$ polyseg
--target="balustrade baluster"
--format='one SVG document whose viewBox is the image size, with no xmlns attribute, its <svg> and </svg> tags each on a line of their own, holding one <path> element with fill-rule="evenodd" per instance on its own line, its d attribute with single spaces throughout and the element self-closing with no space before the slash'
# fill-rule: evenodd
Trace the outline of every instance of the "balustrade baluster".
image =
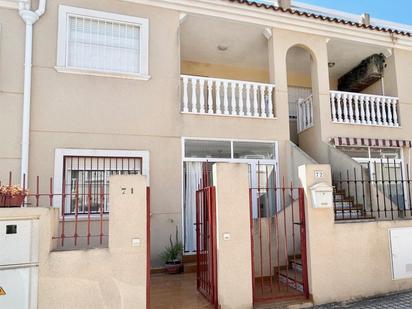
<svg viewBox="0 0 412 309">
<path fill-rule="evenodd" d="M 386 103 L 387 101 L 387 116 L 388 120 L 387 122 L 389 126 L 394 126 L 392 111 L 392 100 L 391 98 L 387 98 Z"/>
<path fill-rule="evenodd" d="M 360 96 L 356 95 L 352 98 L 354 99 L 355 113 L 355 117 L 354 122 L 358 124 L 360 123 L 359 110 L 359 97 Z"/>
<path fill-rule="evenodd" d="M 236 83 L 234 82 L 230 82 L 231 92 L 231 104 L 230 102 L 231 108 L 231 115 L 235 116 L 237 115 L 236 102 L 236 94 L 235 96 Z"/>
<path fill-rule="evenodd" d="M 266 87 L 262 85 L 260 85 L 260 108 L 261 114 L 260 112 L 261 117 L 266 117 L 265 99 L 265 89 Z"/>
<path fill-rule="evenodd" d="M 216 114 L 222 114 L 221 105 L 221 95 L 220 97 L 221 91 L 220 92 L 221 85 L 221 81 L 217 80 L 215 82 L 215 89 L 216 93 L 215 94 L 216 98 L 215 103 L 216 101 Z"/>
<path fill-rule="evenodd" d="M 368 96 L 364 97 L 365 106 L 366 110 L 366 124 L 372 124 L 371 118 L 370 107 L 370 100 Z"/>
<path fill-rule="evenodd" d="M 251 86 L 253 87 L 253 116 L 258 116 L 258 98 L 257 94 L 258 90 L 258 86 L 256 85 Z"/>
<path fill-rule="evenodd" d="M 392 101 L 393 111 L 393 116 L 394 126 L 397 127 L 399 126 L 398 117 L 398 109 L 399 103 L 397 99 L 393 99 Z"/>
<path fill-rule="evenodd" d="M 243 83 L 239 83 L 239 113 L 240 113 L 239 115 L 243 116 L 245 113 L 243 110 Z M 250 116 L 250 85 L 246 83 L 246 115 Z"/>
<path fill-rule="evenodd" d="M 268 86 L 268 116 L 273 118 L 274 117 L 273 106 L 273 98 L 272 100 L 273 92 L 273 86 L 269 85 L 271 86 Z"/>
<path fill-rule="evenodd" d="M 224 113 L 225 115 L 229 115 L 229 108 L 228 91 L 228 82 L 226 81 L 223 82 L 224 92 Z"/>
<path fill-rule="evenodd" d="M 365 97 L 361 96 L 360 95 L 359 100 L 361 113 L 360 116 L 361 117 L 360 122 L 362 124 L 366 124 L 365 115 L 365 107 L 366 103 L 364 98 Z"/>
<path fill-rule="evenodd" d="M 213 106 L 213 81 L 209 79 L 207 83 L 208 85 L 208 114 L 212 114 L 214 113 Z"/>
<path fill-rule="evenodd" d="M 343 119 L 345 123 L 349 123 L 348 106 L 348 96 L 347 94 L 343 94 L 342 98 L 343 104 L 343 117 L 344 115 Z"/>
<path fill-rule="evenodd" d="M 353 116 L 354 118 L 353 103 L 353 95 L 351 94 L 349 94 L 347 100 L 348 111 L 349 117 L 349 123 L 354 123 L 354 119 Z"/>
<path fill-rule="evenodd" d="M 381 99 L 378 97 L 375 98 L 376 106 L 376 113 L 377 123 L 378 125 L 382 125 L 381 112 Z"/>
<path fill-rule="evenodd" d="M 337 122 L 336 111 L 336 105 L 335 101 L 336 97 L 335 93 L 331 93 L 330 98 L 331 109 L 332 115 L 332 120 L 333 122 Z"/>
<path fill-rule="evenodd" d="M 388 126 L 388 121 L 386 109 L 387 104 L 385 103 L 387 103 L 387 99 L 386 98 L 382 98 L 380 105 L 381 103 L 381 111 L 382 123 L 384 126 Z"/>
<path fill-rule="evenodd" d="M 376 125 L 377 123 L 376 119 L 375 102 L 375 98 L 373 97 L 368 96 L 369 102 L 370 100 L 371 116 L 371 120 L 372 124 Z"/>
<path fill-rule="evenodd" d="M 199 91 L 200 95 L 199 101 L 200 109 L 200 113 L 203 114 L 205 113 L 205 104 L 204 87 L 204 79 L 199 79 Z"/>
<path fill-rule="evenodd" d="M 189 81 L 188 77 L 183 77 L 183 112 L 187 113 L 189 111 L 188 106 L 189 102 L 188 95 L 188 85 Z"/>
<path fill-rule="evenodd" d="M 191 102 L 192 106 L 191 111 L 192 113 L 196 113 L 197 111 L 197 80 L 196 78 L 192 78 L 191 80 L 192 86 L 192 98 Z"/>
<path fill-rule="evenodd" d="M 342 96 L 339 92 L 336 97 L 338 114 L 338 122 L 343 122 L 342 107 L 342 102 L 341 100 Z"/>
</svg>

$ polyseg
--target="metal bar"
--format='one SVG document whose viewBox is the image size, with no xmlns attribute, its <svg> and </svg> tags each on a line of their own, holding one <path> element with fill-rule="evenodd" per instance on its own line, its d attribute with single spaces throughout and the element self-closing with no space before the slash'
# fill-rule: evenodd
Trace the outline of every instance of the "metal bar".
<svg viewBox="0 0 412 309">
<path fill-rule="evenodd" d="M 268 167 L 269 166 L 265 165 L 266 181 L 266 193 L 267 197 L 266 201 L 267 215 L 266 215 L 268 222 L 268 250 L 269 260 L 270 280 L 270 287 L 272 293 L 273 291 L 272 270 L 272 266 L 271 241 L 271 214 L 269 202 L 270 201 L 269 196 L 269 184 Z"/>
<path fill-rule="evenodd" d="M 78 179 L 76 179 L 75 182 L 75 223 L 74 242 L 75 246 L 77 246 L 78 230 L 78 224 L 79 206 L 79 186 Z M 72 194 L 70 194 L 71 202 L 72 204 Z"/>
<path fill-rule="evenodd" d="M 63 177 L 63 181 L 62 196 L 62 219 L 61 236 L 61 245 L 63 248 L 64 244 L 64 240 L 65 234 L 64 236 L 65 228 L 65 201 L 66 197 L 65 192 L 65 188 L 66 184 L 65 177 Z"/>
<path fill-rule="evenodd" d="M 253 299 L 255 302 L 256 298 L 256 294 L 255 273 L 254 261 L 255 263 L 254 248 L 254 234 L 253 213 L 253 201 L 252 203 L 253 188 L 249 189 L 249 200 L 250 220 L 250 227 L 251 247 L 251 262 L 252 282 L 252 289 Z"/>
<path fill-rule="evenodd" d="M 388 179 L 390 196 L 391 208 L 391 216 L 392 220 L 394 219 L 393 208 L 392 190 L 392 183 L 390 174 L 389 159 L 388 157 L 387 159 L 387 163 Z M 383 177 L 383 173 L 382 176 L 382 182 L 384 182 Z"/>
<path fill-rule="evenodd" d="M 50 177 L 49 184 L 49 207 L 53 207 L 53 194 L 54 196 L 53 191 L 53 179 L 54 178 Z"/>
<path fill-rule="evenodd" d="M 349 170 L 347 170 L 347 178 L 348 194 L 348 202 L 351 197 L 350 190 L 350 181 Z M 352 212 L 353 211 L 349 210 L 349 216 L 351 220 L 352 218 Z M 344 207 L 344 203 L 342 203 L 342 212 L 345 212 L 343 211 Z M 343 219 L 345 218 L 343 215 Z"/>
<path fill-rule="evenodd" d="M 407 164 L 407 177 L 408 189 L 409 197 L 408 195 L 409 204 L 409 208 L 411 216 L 412 216 L 412 198 L 411 194 L 410 181 L 411 183 L 410 177 L 409 164 Z"/>
<path fill-rule="evenodd" d="M 297 290 L 297 271 L 296 266 L 297 268 L 296 259 L 296 252 L 295 235 L 295 231 L 294 212 L 294 200 L 293 195 L 294 191 L 293 187 L 293 183 L 291 180 L 290 189 L 291 209 L 291 218 L 292 236 L 293 260 L 295 268 L 294 271 L 294 277 L 296 288 Z"/>
<path fill-rule="evenodd" d="M 146 300 L 147 298 L 146 305 L 146 309 L 150 309 L 151 299 L 150 294 L 151 280 L 151 276 L 150 272 L 151 268 L 151 224 L 150 220 L 151 206 L 151 196 L 150 187 L 147 187 L 146 196 L 147 200 L 146 221 L 146 229 L 147 227 L 146 235 L 147 239 L 146 240 L 146 248 L 147 246 L 146 257 L 147 257 L 146 264 L 147 273 L 146 274 L 147 278 L 146 289 Z M 104 204 L 104 202 L 101 207 L 102 209 Z M 103 197 L 104 199 L 104 195 L 103 193 Z"/>
<path fill-rule="evenodd" d="M 400 210 L 399 211 L 400 206 L 399 199 L 398 182 L 398 179 L 396 169 L 396 162 L 394 158 L 393 160 L 394 168 L 395 178 L 394 176 L 395 185 L 396 201 L 397 202 L 398 214 L 399 216 L 399 212 Z"/>
<path fill-rule="evenodd" d="M 101 184 L 100 189 L 100 225 L 100 245 L 102 245 L 103 241 L 103 236 L 104 234 L 103 229 L 103 225 L 104 201 L 104 184 Z"/>
<path fill-rule="evenodd" d="M 374 172 L 375 178 L 376 195 L 378 214 L 378 218 L 380 218 L 379 213 L 380 215 L 380 207 L 379 188 L 379 180 L 377 174 L 376 160 L 374 163 L 374 168 L 375 174 Z M 385 212 L 385 216 L 386 218 L 387 210 L 386 199 L 385 188 L 385 184 L 383 180 L 383 174 L 384 176 L 383 169 L 383 163 L 381 159 L 381 165 L 380 163 L 381 169 L 382 187 L 383 197 L 383 201 Z"/>
<path fill-rule="evenodd" d="M 199 291 L 200 285 L 200 200 L 199 195 L 200 197 L 200 191 L 196 191 L 196 240 L 196 249 L 197 269 L 197 288 Z"/>
<path fill-rule="evenodd" d="M 282 206 L 283 216 L 284 232 L 285 240 L 284 249 L 286 264 L 286 278 L 287 276 L 286 285 L 286 289 L 288 292 L 289 288 L 289 267 L 288 248 L 288 241 L 286 223 L 287 222 L 286 217 L 286 198 L 285 194 L 286 194 L 285 182 L 285 178 L 283 176 L 282 185 L 282 194 L 283 208 Z"/>
<path fill-rule="evenodd" d="M 39 176 L 37 176 L 36 179 L 36 193 L 35 197 L 36 201 L 36 207 L 39 207 L 40 192 L 39 183 L 40 179 L 39 181 Z"/>
<path fill-rule="evenodd" d="M 88 188 L 88 209 L 87 226 L 87 244 L 89 247 L 90 243 L 91 227 L 91 212 L 92 194 L 91 196 L 92 185 L 93 184 L 89 183 Z"/>
<path fill-rule="evenodd" d="M 260 263 L 260 272 L 261 280 L 260 279 L 261 286 L 261 291 L 263 296 L 264 289 L 264 285 L 263 266 L 263 254 L 262 233 L 262 217 L 260 203 L 260 193 L 261 195 L 260 186 L 260 163 L 258 160 L 258 168 L 257 172 L 258 182 L 258 186 L 257 190 L 258 190 L 257 202 L 259 226 L 259 243 Z"/>
<path fill-rule="evenodd" d="M 364 172 L 361 166 L 361 176 L 362 192 L 362 212 L 365 213 L 366 213 L 366 206 L 365 191 L 365 187 Z"/>
<path fill-rule="evenodd" d="M 299 209 L 300 219 L 301 249 L 302 271 L 302 278 L 305 298 L 309 298 L 308 272 L 307 263 L 307 255 L 306 236 L 306 232 L 305 209 L 305 203 L 304 199 L 305 197 L 303 188 L 299 188 Z"/>
</svg>

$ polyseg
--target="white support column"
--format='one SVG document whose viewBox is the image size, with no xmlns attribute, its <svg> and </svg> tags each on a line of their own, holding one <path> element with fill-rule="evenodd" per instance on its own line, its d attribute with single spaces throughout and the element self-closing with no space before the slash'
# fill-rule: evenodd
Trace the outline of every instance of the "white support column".
<svg viewBox="0 0 412 309">
<path fill-rule="evenodd" d="M 258 112 L 258 95 L 257 97 L 258 90 L 258 86 L 256 85 L 251 86 L 253 87 L 253 116 L 257 116 L 256 117 L 259 115 Z"/>
<path fill-rule="evenodd" d="M 221 81 L 217 80 L 215 82 L 215 91 L 216 101 L 215 99 L 216 105 L 216 114 L 222 114 L 221 107 L 221 99 L 220 95 L 221 91 Z"/>
<path fill-rule="evenodd" d="M 338 122 L 343 122 L 342 113 L 342 102 L 341 100 L 342 96 L 339 92 L 336 96 L 337 108 L 338 118 Z"/>
<path fill-rule="evenodd" d="M 243 83 L 239 82 L 238 85 L 239 102 L 239 114 L 240 116 L 244 116 L 244 108 L 243 91 Z"/>
<path fill-rule="evenodd" d="M 252 115 L 251 112 L 251 108 L 250 91 L 251 86 L 250 84 L 246 84 L 246 114 L 247 116 L 251 116 Z"/>
<path fill-rule="evenodd" d="M 332 115 L 332 120 L 333 122 L 337 122 L 336 109 L 336 95 L 333 93 L 331 93 L 330 98 L 331 109 Z"/>
</svg>

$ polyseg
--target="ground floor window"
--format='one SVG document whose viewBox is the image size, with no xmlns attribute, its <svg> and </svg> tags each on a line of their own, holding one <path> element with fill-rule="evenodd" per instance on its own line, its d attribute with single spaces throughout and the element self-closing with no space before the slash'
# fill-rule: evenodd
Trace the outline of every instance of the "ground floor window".
<svg viewBox="0 0 412 309">
<path fill-rule="evenodd" d="M 205 162 L 214 163 L 220 162 L 237 163 L 245 163 L 249 165 L 250 187 L 274 187 L 278 183 L 277 142 L 263 142 L 239 140 L 183 139 L 183 210 L 184 246 L 185 252 L 192 252 L 196 250 L 196 232 L 195 228 L 196 216 L 196 192 L 204 181 L 204 177 L 209 178 L 209 184 L 213 184 L 212 164 L 204 164 Z M 269 210 L 265 207 L 258 211 L 259 204 L 265 205 L 265 199 L 273 200 L 273 198 L 267 197 L 268 193 L 254 190 L 252 199 L 254 216 L 256 217 L 259 212 L 263 217 L 266 213 L 275 211 L 274 204 Z"/>
<path fill-rule="evenodd" d="M 384 194 L 401 208 L 405 208 L 405 203 L 407 196 L 407 191 L 405 187 L 405 180 L 408 176 L 408 172 L 404 165 L 402 153 L 402 149 L 400 148 L 364 147 L 340 146 L 337 148 L 359 163 L 363 168 L 367 169 L 370 178 Z"/>
<path fill-rule="evenodd" d="M 90 213 L 99 213 L 102 201 L 104 202 L 103 209 L 106 214 L 109 211 L 108 204 L 109 177 L 113 175 L 131 175 L 142 174 L 142 158 L 134 157 L 97 157 L 75 156 L 64 156 L 64 191 L 67 195 L 66 199 L 65 214 L 75 214 L 77 209 L 78 214 L 87 214 L 90 206 Z M 102 199 L 102 191 L 105 197 Z"/>
</svg>

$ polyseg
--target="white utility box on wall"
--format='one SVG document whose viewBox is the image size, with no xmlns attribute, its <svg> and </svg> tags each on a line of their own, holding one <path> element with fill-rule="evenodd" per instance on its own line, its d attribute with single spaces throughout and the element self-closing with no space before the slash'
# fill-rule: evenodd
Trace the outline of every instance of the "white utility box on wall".
<svg viewBox="0 0 412 309">
<path fill-rule="evenodd" d="M 2 293 L 0 293 L 0 308 L 33 309 L 37 309 L 39 246 L 39 219 L 28 220 L 0 221 L 0 286 Z"/>
<path fill-rule="evenodd" d="M 325 183 L 319 183 L 310 187 L 312 199 L 313 208 L 332 208 L 333 206 L 333 187 Z"/>
<path fill-rule="evenodd" d="M 393 280 L 401 279 L 412 278 L 412 227 L 408 227 L 406 228 L 401 228 L 389 229 L 390 248 L 391 254 Z"/>
</svg>

